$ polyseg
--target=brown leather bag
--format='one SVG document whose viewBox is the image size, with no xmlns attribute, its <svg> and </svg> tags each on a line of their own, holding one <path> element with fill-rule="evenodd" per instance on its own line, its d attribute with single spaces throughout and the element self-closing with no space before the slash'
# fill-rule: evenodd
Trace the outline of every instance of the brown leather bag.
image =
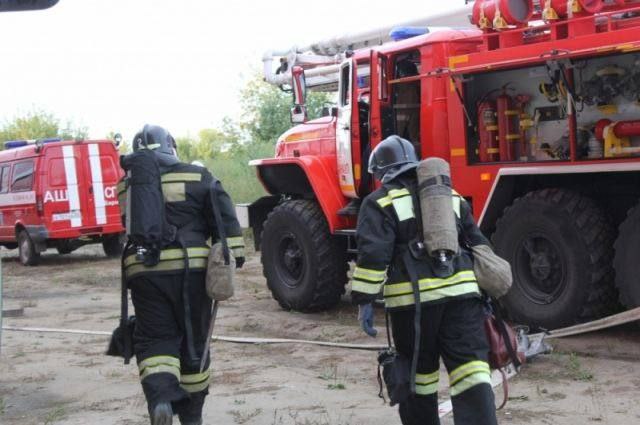
<svg viewBox="0 0 640 425">
<path fill-rule="evenodd" d="M 497 319 L 495 315 L 491 314 L 485 318 L 485 329 L 490 347 L 489 356 L 489 364 L 491 369 L 500 369 L 505 367 L 512 363 L 517 367 L 521 365 L 524 359 L 521 353 L 516 352 L 515 355 L 517 362 L 515 361 L 513 352 L 517 346 L 516 334 L 513 328 L 500 319 Z M 505 339 L 505 332 L 509 338 Z M 508 341 L 511 347 L 506 346 Z M 504 326 L 503 330 L 499 329 Z M 502 327 L 500 323 L 502 321 Z"/>
<path fill-rule="evenodd" d="M 504 395 L 502 403 L 496 410 L 502 409 L 506 404 L 508 399 L 508 382 L 504 368 L 512 363 L 517 370 L 525 360 L 524 354 L 517 351 L 517 340 L 516 333 L 511 326 L 506 323 L 503 319 L 498 308 L 492 306 L 493 313 L 487 314 L 484 324 L 489 346 L 489 355 L 488 357 L 490 368 L 499 370 L 503 378 L 503 391 Z"/>
</svg>

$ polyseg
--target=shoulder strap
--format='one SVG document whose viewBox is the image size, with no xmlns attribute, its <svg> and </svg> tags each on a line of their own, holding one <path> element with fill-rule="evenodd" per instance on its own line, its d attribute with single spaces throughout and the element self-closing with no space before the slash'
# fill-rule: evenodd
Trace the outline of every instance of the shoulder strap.
<svg viewBox="0 0 640 425">
<path fill-rule="evenodd" d="M 414 347 L 411 365 L 410 386 L 411 391 L 414 395 L 416 392 L 416 386 L 415 382 L 416 378 L 417 364 L 419 354 L 421 338 L 421 305 L 418 276 L 411 262 L 411 255 L 408 249 L 403 254 L 403 259 L 412 284 L 415 305 L 414 328 Z"/>
<path fill-rule="evenodd" d="M 129 364 L 133 349 L 130 345 L 131 340 L 127 337 L 126 333 L 128 330 L 128 285 L 125 273 L 125 260 L 128 250 L 131 245 L 131 241 L 127 241 L 121 255 L 121 309 L 120 328 L 124 335 L 123 342 L 124 345 L 123 350 L 124 364 Z"/>
<path fill-rule="evenodd" d="M 387 336 L 387 341 L 389 349 L 392 349 L 393 347 L 391 340 L 390 324 L 389 316 L 389 312 L 387 308 L 385 306 L 385 321 Z"/>
<path fill-rule="evenodd" d="M 223 249 L 223 253 L 226 265 L 230 264 L 229 250 L 227 241 L 226 234 L 219 207 L 219 204 L 216 191 L 217 185 L 219 181 L 214 177 L 210 189 L 211 202 L 214 216 L 218 233 Z"/>
</svg>

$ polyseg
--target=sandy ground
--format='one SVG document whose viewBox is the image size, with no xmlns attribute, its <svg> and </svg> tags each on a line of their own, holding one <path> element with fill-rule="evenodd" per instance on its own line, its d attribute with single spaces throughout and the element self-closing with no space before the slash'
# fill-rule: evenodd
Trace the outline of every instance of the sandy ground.
<svg viewBox="0 0 640 425">
<path fill-rule="evenodd" d="M 206 424 L 322 425 L 380 425 L 399 424 L 396 409 L 386 406 L 378 399 L 374 353 L 298 345 L 265 346 L 217 343 L 212 346 L 214 358 L 213 382 L 204 415 Z M 61 424 L 147 424 L 148 419 L 135 365 L 124 366 L 118 359 L 103 355 L 107 342 L 107 337 L 3 331 L 0 364 L 0 425 Z M 510 403 L 499 415 L 502 424 L 640 424 L 640 404 L 636 401 L 640 390 L 640 327 L 631 327 L 554 341 L 555 353 L 540 358 L 526 366 L 520 375 L 510 381 Z M 70 255 L 46 254 L 40 267 L 26 268 L 17 263 L 15 251 L 4 251 L 5 308 L 24 306 L 24 317 L 5 319 L 5 325 L 56 327 L 109 331 L 117 324 L 119 312 L 119 269 L 117 261 L 105 259 L 99 247 L 86 247 Z M 346 299 L 333 311 L 316 314 L 301 314 L 282 311 L 266 289 L 258 257 L 253 255 L 239 275 L 237 297 L 222 306 L 216 333 L 231 336 L 281 337 L 367 343 L 384 343 L 382 335 L 375 340 L 363 336 L 356 324 L 356 312 Z M 441 397 L 446 397 L 446 376 L 441 377 Z M 382 311 L 378 311 L 378 325 L 382 326 Z M 449 417 L 442 424 L 453 423 Z"/>
</svg>

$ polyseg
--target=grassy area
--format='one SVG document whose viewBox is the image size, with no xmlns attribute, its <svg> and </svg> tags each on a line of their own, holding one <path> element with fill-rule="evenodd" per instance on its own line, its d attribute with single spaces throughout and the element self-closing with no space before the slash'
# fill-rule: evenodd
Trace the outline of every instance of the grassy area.
<svg viewBox="0 0 640 425">
<path fill-rule="evenodd" d="M 234 203 L 244 203 L 251 202 L 266 194 L 261 184 L 257 178 L 255 167 L 248 166 L 248 162 L 253 159 L 266 158 L 272 158 L 274 155 L 274 146 L 270 144 L 255 144 L 255 145 L 225 153 L 220 154 L 206 162 L 206 165 L 213 175 L 221 181 L 225 189 L 230 195 Z"/>
</svg>

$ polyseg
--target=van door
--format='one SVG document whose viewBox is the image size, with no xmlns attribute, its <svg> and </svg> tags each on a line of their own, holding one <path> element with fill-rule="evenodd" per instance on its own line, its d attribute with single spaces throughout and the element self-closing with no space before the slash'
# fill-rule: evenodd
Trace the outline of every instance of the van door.
<svg viewBox="0 0 640 425">
<path fill-rule="evenodd" d="M 27 158 L 29 159 L 19 160 L 13 164 L 11 173 L 10 186 L 8 193 L 2 195 L 3 215 L 3 219 L 12 229 L 11 233 L 15 234 L 14 227 L 16 223 L 20 223 L 24 225 L 36 225 L 41 223 L 37 220 L 36 205 L 36 199 L 34 187 L 35 158 Z"/>
<path fill-rule="evenodd" d="M 85 215 L 87 210 L 86 199 L 86 180 L 83 163 L 82 144 L 54 146 L 46 147 L 44 168 L 47 174 L 42 173 L 43 202 L 44 218 L 50 233 L 61 232 L 68 230 L 77 229 L 87 225 L 87 219 Z M 65 235 L 60 233 L 59 237 L 76 237 L 76 234 Z"/>
<path fill-rule="evenodd" d="M 119 178 L 119 165 L 116 163 L 117 159 L 117 154 L 114 146 L 106 143 L 91 143 L 86 145 L 88 156 L 88 161 L 85 161 L 85 172 L 88 177 L 87 181 L 89 182 L 87 204 L 90 212 L 88 215 L 93 218 L 93 223 L 98 226 L 103 226 L 109 224 L 116 224 L 121 222 L 119 207 L 117 201 L 117 185 Z"/>
<path fill-rule="evenodd" d="M 11 241 L 15 239 L 14 227 L 9 218 L 9 210 L 10 206 L 8 202 L 9 198 L 11 164 L 2 164 L 0 167 L 0 240 L 5 241 Z"/>
<path fill-rule="evenodd" d="M 336 125 L 336 142 L 337 164 L 340 188 L 342 192 L 346 197 L 353 198 L 357 197 L 356 192 L 353 169 L 351 137 L 352 105 L 353 81 L 353 63 L 352 59 L 348 59 L 341 64 L 340 69 L 338 111 L 338 115 Z"/>
</svg>

